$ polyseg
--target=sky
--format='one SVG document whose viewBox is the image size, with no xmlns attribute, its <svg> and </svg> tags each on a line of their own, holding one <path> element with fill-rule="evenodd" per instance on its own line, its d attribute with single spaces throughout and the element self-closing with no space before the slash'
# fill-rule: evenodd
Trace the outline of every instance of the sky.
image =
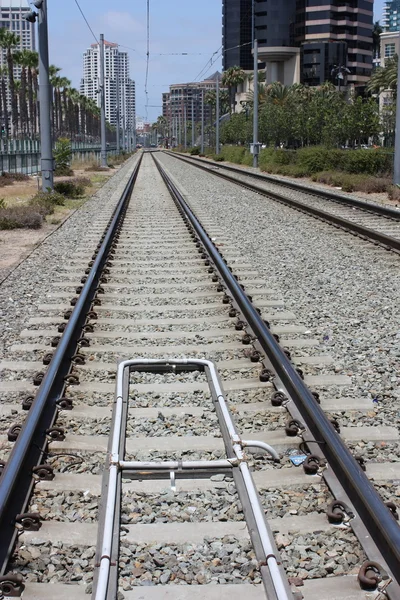
<svg viewBox="0 0 400 600">
<path fill-rule="evenodd" d="M 221 24 L 222 0 L 150 0 L 150 54 L 148 84 L 148 120 L 152 122 L 162 113 L 161 96 L 163 91 L 168 91 L 170 84 L 194 81 L 215 52 L 221 48 Z M 146 67 L 146 0 L 78 0 L 80 6 L 97 38 L 103 32 L 107 41 L 118 43 L 129 54 L 131 78 L 136 82 L 137 117 L 146 117 L 145 79 Z M 82 57 L 85 50 L 95 41 L 74 0 L 48 0 L 49 38 L 50 62 L 63 69 L 60 74 L 72 80 L 72 85 L 78 89 L 82 75 Z M 204 69 L 204 75 L 210 75 L 221 68 L 221 60 L 220 56 L 209 69 Z M 192 53 L 186 56 L 164 55 L 183 52 Z"/>
<path fill-rule="evenodd" d="M 129 54 L 131 77 L 136 83 L 136 96 L 137 116 L 145 118 L 152 122 L 162 113 L 161 93 L 168 90 L 170 84 L 200 80 L 222 68 L 220 52 L 214 55 L 214 63 L 210 65 L 211 56 L 222 47 L 221 30 L 222 0 L 150 0 L 150 54 L 148 84 L 148 107 L 146 112 L 145 86 L 147 37 L 146 32 L 146 0 L 78 0 L 80 6 L 97 38 L 103 32 L 107 41 L 118 43 Z M 78 89 L 82 75 L 82 54 L 95 41 L 79 10 L 75 0 L 48 0 L 49 26 L 50 62 L 62 68 L 61 74 L 72 81 L 72 85 Z M 384 0 L 374 2 L 374 19 L 381 18 Z M 187 52 L 186 56 L 178 55 Z M 199 76 L 204 68 L 203 75 Z"/>
</svg>

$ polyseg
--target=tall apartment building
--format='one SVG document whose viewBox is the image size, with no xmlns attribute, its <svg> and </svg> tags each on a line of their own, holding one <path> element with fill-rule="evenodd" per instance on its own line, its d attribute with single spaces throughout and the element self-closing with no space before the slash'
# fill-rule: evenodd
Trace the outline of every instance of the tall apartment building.
<svg viewBox="0 0 400 600">
<path fill-rule="evenodd" d="M 26 0 L 0 0 L 0 28 L 4 28 L 8 29 L 20 37 L 19 49 L 36 50 L 35 25 L 26 21 L 24 17 L 31 10 Z M 0 53 L 0 66 L 6 65 L 6 51 L 4 48 Z M 19 78 L 20 72 L 20 67 L 15 66 L 15 76 Z"/>
<path fill-rule="evenodd" d="M 383 18 L 383 27 L 385 31 L 390 32 L 400 31 L 400 0 L 387 0 L 384 5 Z"/>
<path fill-rule="evenodd" d="M 119 51 L 118 44 L 105 41 L 104 46 L 105 78 L 105 105 L 106 119 L 110 124 L 115 126 L 117 122 L 117 79 L 119 79 L 120 111 L 120 126 L 123 127 L 125 118 L 125 126 L 130 129 L 133 129 L 135 124 L 135 82 L 130 78 L 129 67 L 129 58 L 127 53 Z M 80 87 L 81 94 L 92 99 L 100 106 L 100 96 L 99 92 L 100 82 L 100 48 L 99 44 L 93 44 L 83 55 L 83 76 Z"/>
<path fill-rule="evenodd" d="M 348 68 L 350 73 L 346 74 L 347 83 L 356 86 L 364 86 L 369 79 L 372 69 L 373 0 L 282 0 L 278 3 L 273 0 L 255 0 L 255 31 L 259 46 L 259 60 L 266 63 L 266 82 L 279 81 L 285 84 L 300 82 L 311 85 L 319 85 L 325 81 L 338 82 L 337 77 Z M 246 31 L 251 42 L 251 12 L 252 0 L 223 0 L 223 43 L 224 69 L 232 66 L 231 61 L 237 58 L 227 49 L 233 46 L 247 44 Z M 238 14 L 248 21 L 242 23 L 239 29 L 237 24 Z M 238 65 L 245 69 L 244 62 Z M 246 10 L 246 6 L 250 11 L 250 17 Z"/>
</svg>

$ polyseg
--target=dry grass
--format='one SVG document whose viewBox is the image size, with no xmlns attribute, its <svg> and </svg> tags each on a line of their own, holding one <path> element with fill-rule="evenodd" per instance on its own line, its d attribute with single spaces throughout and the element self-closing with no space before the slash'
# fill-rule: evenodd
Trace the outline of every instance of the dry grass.
<svg viewBox="0 0 400 600">
<path fill-rule="evenodd" d="M 10 207 L 0 208 L 0 230 L 8 230 L 24 228 L 25 229 L 41 229 L 43 222 L 43 217 L 35 206 L 16 206 Z"/>
</svg>

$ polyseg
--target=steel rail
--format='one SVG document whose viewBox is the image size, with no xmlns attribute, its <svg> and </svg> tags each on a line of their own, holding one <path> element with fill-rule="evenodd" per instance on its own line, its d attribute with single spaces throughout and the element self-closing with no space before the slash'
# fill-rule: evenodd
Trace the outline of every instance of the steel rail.
<svg viewBox="0 0 400 600">
<path fill-rule="evenodd" d="M 15 516 L 23 512 L 28 502 L 33 486 L 32 469 L 41 462 L 47 446 L 46 431 L 53 425 L 57 412 L 57 401 L 61 398 L 66 385 L 65 378 L 71 369 L 71 360 L 75 353 L 85 320 L 96 292 L 100 277 L 115 235 L 122 220 L 141 164 L 142 155 L 137 162 L 105 232 L 105 236 L 93 265 L 62 335 L 15 444 L 0 479 L 0 575 L 4 574 L 14 545 L 17 533 Z"/>
<path fill-rule="evenodd" d="M 153 153 L 153 158 L 165 183 L 176 202 L 188 219 L 224 281 L 232 297 L 236 302 L 249 326 L 252 330 L 278 376 L 284 384 L 310 432 L 320 444 L 329 464 L 354 506 L 391 571 L 392 579 L 400 585 L 400 528 L 397 522 L 346 446 L 309 390 L 277 342 L 261 317 L 225 263 L 220 253 L 185 200 Z"/>
<path fill-rule="evenodd" d="M 400 220 L 400 211 L 386 206 L 367 202 L 328 190 L 317 188 L 311 188 L 304 184 L 293 181 L 289 181 L 272 176 L 255 172 L 250 172 L 231 165 L 222 164 L 218 162 L 208 159 L 207 162 L 203 159 L 174 152 L 165 152 L 170 155 L 176 156 L 193 164 L 199 164 L 215 166 L 222 169 L 257 179 L 267 183 L 271 183 L 292 189 L 300 191 L 309 195 L 318 196 L 346 205 L 352 207 L 356 207 L 374 214 L 378 214 L 396 220 Z"/>
<path fill-rule="evenodd" d="M 215 171 L 204 165 L 178 155 L 168 152 L 169 155 L 189 164 L 221 178 L 250 190 L 301 211 L 353 233 L 357 234 L 374 242 L 394 250 L 400 253 L 400 239 L 396 239 L 378 231 L 363 226 L 338 216 L 287 197 L 276 192 L 267 190 L 249 182 L 240 181 L 223 173 Z M 392 211 L 396 217 L 391 216 L 389 217 L 399 219 L 400 215 L 396 211 Z M 373 210 L 362 206 L 363 210 Z M 382 213 L 380 216 L 390 216 Z M 368 204 L 368 207 L 372 206 Z"/>
</svg>

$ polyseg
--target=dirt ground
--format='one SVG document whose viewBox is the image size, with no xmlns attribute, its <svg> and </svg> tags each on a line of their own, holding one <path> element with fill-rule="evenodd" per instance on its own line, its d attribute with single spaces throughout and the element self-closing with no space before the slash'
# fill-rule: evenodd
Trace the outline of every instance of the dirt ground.
<svg viewBox="0 0 400 600">
<path fill-rule="evenodd" d="M 15 267 L 23 260 L 47 237 L 53 232 L 67 219 L 69 215 L 82 205 L 92 195 L 113 175 L 118 171 L 118 167 L 107 172 L 88 172 L 82 169 L 74 169 L 74 177 L 88 177 L 93 184 L 86 191 L 85 197 L 72 200 L 67 199 L 64 206 L 56 207 L 54 214 L 48 216 L 40 230 L 23 229 L 0 231 L 0 284 Z M 27 182 L 14 182 L 11 186 L 0 187 L 0 199 L 4 199 L 8 206 L 16 206 L 25 204 L 36 194 L 41 185 L 41 179 L 36 176 L 31 176 Z M 67 177 L 55 177 L 56 181 L 70 179 Z"/>
</svg>

